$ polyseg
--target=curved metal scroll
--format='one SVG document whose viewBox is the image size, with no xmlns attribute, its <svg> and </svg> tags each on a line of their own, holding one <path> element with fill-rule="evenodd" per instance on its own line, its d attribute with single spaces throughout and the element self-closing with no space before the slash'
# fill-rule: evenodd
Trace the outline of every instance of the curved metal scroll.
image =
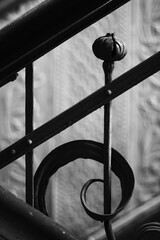
<svg viewBox="0 0 160 240">
<path fill-rule="evenodd" d="M 112 230 L 111 220 L 125 207 L 129 200 L 132 194 L 134 186 L 134 176 L 132 171 L 129 165 L 123 157 L 115 150 L 111 149 L 110 134 L 111 129 L 110 126 L 110 104 L 106 104 L 104 107 L 104 144 L 99 143 L 92 141 L 83 140 L 75 141 L 65 144 L 57 148 L 50 153 L 43 161 L 40 165 L 36 173 L 35 178 L 35 207 L 47 215 L 48 215 L 45 204 L 45 194 L 49 179 L 60 167 L 62 167 L 68 163 L 73 161 L 78 158 L 91 159 L 95 160 L 104 164 L 104 180 L 98 179 L 92 179 L 85 183 L 82 189 L 80 194 L 81 202 L 86 212 L 89 216 L 95 220 L 99 221 L 104 222 L 104 225 L 107 237 L 110 240 L 115 240 L 114 234 Z M 103 68 L 105 73 L 105 83 L 106 85 L 111 82 L 111 74 L 114 66 L 113 62 L 122 59 L 126 54 L 126 50 L 125 46 L 122 41 L 115 38 L 113 34 L 108 33 L 106 36 L 101 37 L 94 42 L 93 47 L 93 51 L 98 58 L 104 60 L 103 64 Z M 86 202 L 87 195 L 87 191 L 90 185 L 97 181 L 104 183 L 104 214 L 100 214 L 92 211 L 87 205 L 87 200 Z M 112 214 L 111 207 L 111 175 L 109 174 L 113 171 L 120 181 L 122 192 L 122 197 L 120 203 L 116 209 Z M 111 89 L 106 94 L 112 94 Z"/>
<path fill-rule="evenodd" d="M 160 223 L 156 222 L 149 222 L 151 223 L 147 223 L 141 226 L 139 230 L 137 235 L 136 240 L 151 240 L 149 239 L 159 240 L 160 238 Z"/>
<path fill-rule="evenodd" d="M 73 141 L 62 145 L 58 147 L 47 155 L 39 166 L 35 175 L 35 207 L 41 211 L 45 214 L 48 215 L 46 208 L 45 201 L 45 195 L 48 184 L 50 178 L 58 169 L 75 160 L 79 158 L 90 159 L 103 163 L 103 159 L 104 144 L 88 140 L 76 140 L 78 141 Z M 102 215 L 93 212 L 87 207 L 86 202 L 86 191 L 90 184 L 97 180 L 91 180 L 84 185 L 81 192 L 81 200 L 85 210 L 91 217 L 97 220 L 102 221 L 111 219 L 115 216 L 125 207 L 129 200 L 132 194 L 134 186 L 134 176 L 132 170 L 127 162 L 124 157 L 118 153 L 115 149 L 112 148 L 112 170 L 117 176 L 120 180 L 122 192 L 122 198 L 119 205 L 115 211 L 115 212 L 108 215 Z M 103 181 L 102 179 L 97 181 Z"/>
</svg>

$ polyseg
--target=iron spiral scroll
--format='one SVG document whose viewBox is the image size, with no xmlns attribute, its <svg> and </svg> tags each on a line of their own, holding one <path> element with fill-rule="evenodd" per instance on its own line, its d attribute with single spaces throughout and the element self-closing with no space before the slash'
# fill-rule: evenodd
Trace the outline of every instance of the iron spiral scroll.
<svg viewBox="0 0 160 240">
<path fill-rule="evenodd" d="M 104 164 L 104 160 L 103 155 L 104 145 L 101 143 L 89 140 L 77 140 L 72 142 L 66 143 L 58 147 L 49 153 L 44 159 L 37 170 L 35 176 L 35 207 L 45 214 L 48 215 L 45 202 L 45 195 L 46 191 L 49 181 L 50 177 L 58 171 L 58 169 L 75 160 L 79 158 L 87 159 L 91 159 L 103 164 Z M 114 149 L 112 149 L 112 170 L 115 174 L 120 180 L 122 191 L 122 198 L 119 205 L 113 214 L 103 215 L 93 212 L 87 207 L 86 202 L 86 192 L 88 188 L 93 182 L 98 181 L 104 181 L 100 179 L 92 179 L 85 183 L 82 189 L 80 194 L 82 203 L 87 214 L 96 220 L 103 222 L 104 221 L 109 221 L 119 213 L 125 207 L 129 200 L 132 195 L 132 193 L 134 186 L 134 176 L 132 170 L 127 162 L 123 156 Z"/>
<path fill-rule="evenodd" d="M 129 201 L 132 195 L 134 187 L 134 175 L 130 166 L 123 156 L 117 151 L 111 147 L 111 124 L 110 120 L 111 110 L 111 103 L 104 105 L 104 143 L 101 143 L 90 140 L 78 140 L 66 143 L 56 148 L 47 155 L 41 163 L 36 172 L 35 177 L 35 207 L 45 214 L 48 215 L 45 202 L 45 195 L 49 180 L 52 175 L 55 174 L 58 169 L 75 160 L 80 158 L 87 159 L 91 159 L 103 164 L 104 168 L 104 179 L 91 179 L 84 184 L 80 193 L 80 199 L 86 213 L 95 220 L 103 222 L 106 234 L 108 240 L 114 240 L 115 238 L 112 228 L 111 221 L 119 212 L 123 210 Z M 105 85 L 109 83 L 112 79 L 111 77 L 114 65 L 114 61 L 120 61 L 126 54 L 126 48 L 122 41 L 115 38 L 113 34 L 108 33 L 106 36 L 98 38 L 93 45 L 93 51 L 97 58 L 103 60 L 103 68 L 105 75 Z M 87 204 L 87 191 L 91 184 L 96 182 L 102 182 L 104 186 L 104 214 L 100 214 L 91 210 Z M 119 178 L 122 194 L 120 202 L 118 206 L 114 212 L 111 211 L 111 172 L 112 172 Z M 112 92 L 108 90 L 107 94 L 112 94 Z"/>
</svg>

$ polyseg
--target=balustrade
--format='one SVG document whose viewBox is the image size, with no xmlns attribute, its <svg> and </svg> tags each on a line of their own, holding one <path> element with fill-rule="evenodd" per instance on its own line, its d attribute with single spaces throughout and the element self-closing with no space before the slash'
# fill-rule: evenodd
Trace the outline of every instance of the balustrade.
<svg viewBox="0 0 160 240">
<path fill-rule="evenodd" d="M 15 79 L 19 70 L 25 67 L 26 71 L 25 87 L 26 93 L 26 111 L 25 115 L 26 125 L 26 135 L 18 141 L 0 152 L 0 169 L 6 166 L 25 154 L 26 156 L 26 202 L 33 206 L 46 215 L 49 215 L 46 208 L 45 199 L 46 190 L 50 177 L 61 167 L 79 158 L 90 158 L 103 164 L 104 168 L 103 179 L 92 179 L 86 182 L 82 188 L 80 195 L 81 202 L 87 214 L 95 220 L 104 222 L 104 227 L 106 234 L 108 240 L 114 240 L 116 239 L 112 226 L 112 221 L 115 216 L 123 210 L 131 198 L 134 187 L 134 175 L 130 166 L 123 156 L 111 147 L 112 140 L 111 127 L 111 101 L 156 72 L 160 70 L 160 52 L 155 54 L 119 77 L 112 81 L 112 73 L 114 69 L 114 61 L 120 61 L 127 53 L 126 48 L 123 42 L 115 37 L 113 33 L 109 33 L 95 40 L 92 48 L 95 56 L 103 61 L 103 67 L 105 78 L 104 86 L 84 99 L 35 130 L 33 128 L 33 66 L 35 60 L 67 39 L 128 1 L 127 0 L 95 1 L 89 1 L 85 3 L 81 1 L 76 2 L 72 1 L 64 6 L 64 1 L 56 0 L 58 1 L 47 1 L 43 3 L 38 7 L 0 32 L 0 44 L 4 47 L 5 51 L 1 48 L 0 53 L 3 60 L 0 64 L 0 85 L 2 86 Z M 104 106 L 104 142 L 100 143 L 92 140 L 78 140 L 66 143 L 56 148 L 47 155 L 39 166 L 33 177 L 33 149 L 39 145 L 62 131 L 102 106 Z M 91 184 L 96 182 L 101 182 L 104 186 L 104 214 L 100 214 L 92 211 L 88 206 L 87 199 L 87 191 Z M 118 206 L 113 213 L 111 209 L 112 202 L 111 189 L 111 172 L 115 173 L 119 179 L 122 193 L 122 197 Z M 18 40 L 20 45 L 18 51 L 15 51 L 14 42 L 11 45 L 10 53 L 8 58 L 6 58 L 6 52 L 9 42 L 5 40 L 14 33 L 16 37 L 16 45 L 17 43 L 17 33 L 25 27 L 30 28 L 29 42 L 25 32 Z M 159 223 L 145 225 L 138 233 L 137 240 L 149 239 L 152 233 L 159 237 Z M 65 238 L 61 237 L 63 232 L 54 226 L 54 234 L 63 239 L 72 239 L 71 235 L 64 234 Z M 43 27 L 40 23 L 31 28 L 31 23 L 36 22 L 41 19 L 45 15 L 46 19 L 43 18 Z M 36 216 L 34 224 L 39 224 L 39 213 L 35 212 Z M 11 238 L 6 231 L 0 231 L 0 235 Z M 79 6 L 82 10 L 78 15 L 71 13 L 76 13 Z M 54 23 L 54 27 L 50 24 L 48 28 L 48 22 Z M 61 13 L 67 22 L 61 18 Z M 31 35 L 36 31 L 36 37 Z M 24 217 L 19 214 L 17 217 Z M 14 235 L 13 239 L 18 236 Z M 17 228 L 17 224 L 13 227 Z M 59 12 L 63 9 L 62 13 Z"/>
</svg>

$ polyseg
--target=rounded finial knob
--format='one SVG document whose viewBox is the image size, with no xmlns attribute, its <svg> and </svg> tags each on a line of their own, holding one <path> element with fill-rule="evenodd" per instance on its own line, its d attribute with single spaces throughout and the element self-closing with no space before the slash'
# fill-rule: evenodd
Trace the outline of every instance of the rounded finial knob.
<svg viewBox="0 0 160 240">
<path fill-rule="evenodd" d="M 104 36 L 100 37 L 97 39 L 95 41 L 92 46 L 93 53 L 94 53 L 96 57 L 102 60 L 109 62 L 118 61 L 124 58 L 127 52 L 127 50 L 125 44 L 120 40 L 116 38 L 115 38 L 113 33 L 108 33 Z"/>
</svg>

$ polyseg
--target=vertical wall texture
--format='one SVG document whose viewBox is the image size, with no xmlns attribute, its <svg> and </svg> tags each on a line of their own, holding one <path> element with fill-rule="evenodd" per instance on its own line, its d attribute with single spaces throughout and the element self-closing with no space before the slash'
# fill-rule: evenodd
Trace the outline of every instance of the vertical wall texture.
<svg viewBox="0 0 160 240">
<path fill-rule="evenodd" d="M 113 79 L 120 75 L 158 50 L 159 46 L 159 18 L 158 11 L 160 4 L 158 0 L 135 0 L 127 4 L 101 20 L 87 28 L 34 63 L 34 74 L 35 78 L 34 85 L 35 100 L 34 113 L 34 128 L 39 126 L 98 89 L 104 85 L 104 74 L 102 68 L 102 62 L 96 58 L 92 52 L 92 45 L 95 39 L 106 34 L 108 32 L 114 32 L 117 37 L 125 42 L 128 50 L 127 56 L 121 61 L 115 63 L 115 69 L 113 75 Z M 112 104 L 113 111 L 112 122 L 112 146 L 117 150 L 125 157 L 132 167 L 135 174 L 136 184 L 134 195 L 126 211 L 145 201 L 159 193 L 159 96 L 159 74 L 156 74 L 143 83 L 114 100 Z M 54 220 L 70 230 L 78 236 L 82 238 L 86 238 L 93 232 L 104 227 L 101 224 L 94 221 L 87 216 L 80 203 L 79 195 L 81 188 L 86 181 L 91 178 L 103 178 L 103 166 L 91 160 L 76 159 L 78 160 L 61 169 L 53 177 L 48 188 L 48 208 L 51 216 Z M 20 72 L 17 80 L 0 89 L 0 148 L 2 149 L 21 138 L 24 134 L 24 70 Z M 88 139 L 103 142 L 103 107 L 35 149 L 34 156 L 35 170 L 44 157 L 52 150 L 56 147 L 67 142 L 79 139 Z M 0 184 L 24 200 L 25 196 L 24 156 L 0 171 Z M 88 197 L 91 205 L 95 211 L 103 211 L 103 186 L 96 184 L 91 189 Z M 112 192 L 113 208 L 118 204 L 121 194 L 119 183 L 115 176 L 113 176 Z M 19 13 L 9 16 L 10 21 L 32 6 L 26 6 L 21 9 Z M 4 20 L 3 25 L 7 23 Z"/>
<path fill-rule="evenodd" d="M 159 120 L 160 116 L 160 112 L 159 103 L 160 103 L 159 94 L 160 86 L 159 81 L 160 77 L 160 73 L 158 72 L 141 84 L 139 94 L 139 102 L 138 106 L 140 121 L 139 128 L 142 133 L 138 139 L 138 148 L 140 155 L 139 168 L 139 172 L 141 176 L 140 180 L 140 187 L 141 191 L 139 192 L 141 202 L 145 201 L 158 194 L 159 194 L 160 190 L 159 180 L 160 178 L 159 172 L 160 162 L 160 124 Z M 160 22 L 160 18 L 158 13 L 160 9 L 160 1 L 145 1 L 141 0 L 139 4 L 139 8 L 140 12 L 139 14 L 141 23 L 139 26 L 139 45 L 141 50 L 138 54 L 138 58 L 142 60 L 150 56 L 159 50 L 160 46 L 160 31 L 159 26 Z"/>
</svg>

